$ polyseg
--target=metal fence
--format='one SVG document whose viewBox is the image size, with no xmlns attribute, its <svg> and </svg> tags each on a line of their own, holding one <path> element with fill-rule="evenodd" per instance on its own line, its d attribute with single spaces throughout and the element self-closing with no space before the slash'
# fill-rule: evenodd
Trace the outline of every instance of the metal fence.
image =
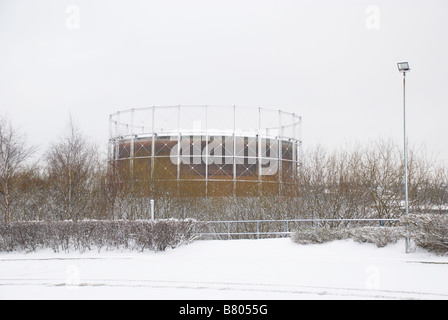
<svg viewBox="0 0 448 320">
<path fill-rule="evenodd" d="M 395 225 L 400 219 L 291 219 L 289 220 L 250 220 L 228 221 L 211 221 L 207 222 L 205 232 L 197 233 L 200 239 L 251 239 L 289 237 L 294 231 L 300 227 L 307 226 L 316 228 L 325 227 L 343 227 L 372 226 L 381 226 L 385 227 Z"/>
</svg>

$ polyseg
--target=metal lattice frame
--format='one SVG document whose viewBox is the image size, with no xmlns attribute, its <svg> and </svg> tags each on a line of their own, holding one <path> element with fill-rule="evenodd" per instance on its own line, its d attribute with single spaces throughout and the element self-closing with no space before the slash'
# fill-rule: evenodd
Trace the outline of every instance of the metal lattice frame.
<svg viewBox="0 0 448 320">
<path fill-rule="evenodd" d="M 301 158 L 301 117 L 295 114 L 272 109 L 229 106 L 177 106 L 138 108 L 120 111 L 110 115 L 109 124 L 109 159 L 113 162 L 125 161 L 129 163 L 130 171 L 133 172 L 134 162 L 140 159 L 146 159 L 150 165 L 150 182 L 166 180 L 171 181 L 205 181 L 206 185 L 210 181 L 233 181 L 234 185 L 238 182 L 277 183 L 280 190 L 283 184 L 295 184 Z M 172 166 L 166 165 L 168 156 L 171 160 Z M 164 165 L 157 168 L 155 166 L 163 161 Z M 173 161 L 173 156 L 178 159 Z M 162 174 L 165 169 L 167 174 Z"/>
</svg>

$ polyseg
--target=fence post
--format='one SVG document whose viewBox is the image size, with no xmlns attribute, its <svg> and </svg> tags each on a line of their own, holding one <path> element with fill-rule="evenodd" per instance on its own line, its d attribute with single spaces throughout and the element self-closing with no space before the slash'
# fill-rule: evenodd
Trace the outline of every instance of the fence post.
<svg viewBox="0 0 448 320">
<path fill-rule="evenodd" d="M 154 221 L 155 220 L 154 211 L 154 200 L 152 199 L 150 200 L 151 214 L 151 221 Z"/>
<path fill-rule="evenodd" d="M 257 227 L 257 239 L 259 239 L 259 222 L 257 219 L 256 223 Z"/>
</svg>

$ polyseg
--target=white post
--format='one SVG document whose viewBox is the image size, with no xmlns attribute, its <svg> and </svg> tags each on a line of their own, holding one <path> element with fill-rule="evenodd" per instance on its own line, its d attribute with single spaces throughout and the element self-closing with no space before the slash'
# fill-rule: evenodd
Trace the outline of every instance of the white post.
<svg viewBox="0 0 448 320">
<path fill-rule="evenodd" d="M 257 239 L 261 238 L 259 236 L 259 222 L 257 219 L 256 223 L 257 231 Z"/>
<path fill-rule="evenodd" d="M 150 200 L 151 214 L 151 221 L 154 221 L 155 220 L 154 211 L 154 200 L 152 199 Z"/>
</svg>

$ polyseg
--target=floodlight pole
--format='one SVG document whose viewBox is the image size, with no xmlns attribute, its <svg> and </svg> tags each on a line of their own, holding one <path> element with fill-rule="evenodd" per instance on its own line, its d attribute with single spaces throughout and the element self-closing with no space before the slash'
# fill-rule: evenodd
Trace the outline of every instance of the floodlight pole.
<svg viewBox="0 0 448 320">
<path fill-rule="evenodd" d="M 406 73 L 404 70 L 403 75 L 403 114 L 404 142 L 404 169 L 405 191 L 405 214 L 407 218 L 408 216 L 409 211 L 408 206 L 408 194 L 407 161 L 407 152 L 406 119 Z M 406 253 L 409 253 L 409 245 L 408 225 L 406 222 L 406 240 L 405 238 L 406 246 Z"/>
</svg>

